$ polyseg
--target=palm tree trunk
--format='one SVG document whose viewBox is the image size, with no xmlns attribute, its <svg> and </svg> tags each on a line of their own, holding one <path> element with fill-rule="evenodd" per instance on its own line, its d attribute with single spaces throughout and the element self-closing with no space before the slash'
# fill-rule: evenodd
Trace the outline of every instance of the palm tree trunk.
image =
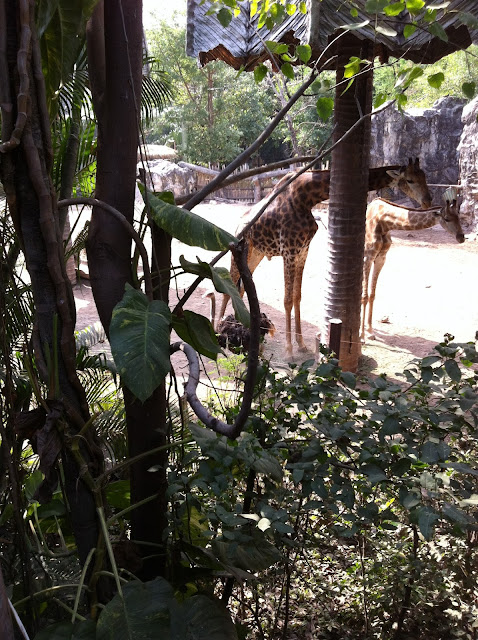
<svg viewBox="0 0 478 640">
<path fill-rule="evenodd" d="M 364 250 L 365 218 L 367 197 L 370 142 L 370 118 L 354 130 L 348 138 L 337 146 L 332 152 L 329 215 L 329 233 L 324 306 L 323 335 L 326 335 L 330 319 L 337 318 L 342 320 L 342 334 L 340 352 L 340 365 L 345 370 L 356 371 L 361 350 L 359 338 L 360 324 L 361 289 Z M 344 67 L 353 55 L 366 59 L 368 45 L 349 35 L 340 39 L 338 46 L 337 79 L 334 140 L 339 140 L 363 115 L 371 113 L 372 71 L 356 77 L 354 83 L 344 92 L 348 82 L 343 80 Z"/>
</svg>

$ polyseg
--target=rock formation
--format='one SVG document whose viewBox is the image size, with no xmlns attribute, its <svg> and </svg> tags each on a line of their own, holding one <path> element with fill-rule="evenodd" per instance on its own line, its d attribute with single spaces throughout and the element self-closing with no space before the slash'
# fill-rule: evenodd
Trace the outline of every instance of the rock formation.
<svg viewBox="0 0 478 640">
<path fill-rule="evenodd" d="M 478 233 L 478 119 L 478 97 L 464 107 L 462 115 L 463 133 L 458 147 L 461 183 L 462 187 L 462 200 L 460 210 L 460 216 L 465 225 L 469 226 L 471 232 Z"/>
</svg>

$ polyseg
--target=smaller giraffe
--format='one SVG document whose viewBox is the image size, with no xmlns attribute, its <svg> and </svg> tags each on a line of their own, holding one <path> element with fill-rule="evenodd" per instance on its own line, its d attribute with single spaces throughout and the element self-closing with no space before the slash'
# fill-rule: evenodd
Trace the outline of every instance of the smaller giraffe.
<svg viewBox="0 0 478 640">
<path fill-rule="evenodd" d="M 313 207 L 320 202 L 329 199 L 330 171 L 310 170 L 301 174 L 292 182 L 269 205 L 258 220 L 246 231 L 245 238 L 248 249 L 248 266 L 252 274 L 264 257 L 282 256 L 284 263 L 284 302 L 286 325 L 286 348 L 288 355 L 292 354 L 291 311 L 295 311 L 295 336 L 300 352 L 308 351 L 302 336 L 300 309 L 302 280 L 304 268 L 310 244 L 318 228 L 312 212 Z M 424 207 L 431 206 L 431 197 L 427 186 L 425 174 L 420 167 L 418 157 L 414 161 L 410 158 L 407 166 L 394 165 L 369 169 L 368 191 L 374 191 L 387 187 L 396 187 Z M 242 228 L 252 219 L 264 203 L 265 198 L 244 214 Z M 232 259 L 230 272 L 233 282 L 239 285 L 239 273 Z M 229 296 L 223 295 L 219 319 L 224 318 Z M 278 190 L 293 174 L 289 173 L 275 185 L 274 191 Z"/>
<path fill-rule="evenodd" d="M 372 327 L 372 317 L 377 281 L 385 262 L 387 253 L 392 245 L 391 230 L 418 230 L 432 227 L 439 223 L 449 234 L 454 236 L 459 243 L 463 243 L 465 239 L 459 218 L 457 200 L 449 201 L 441 208 L 421 209 L 411 209 L 394 204 L 382 198 L 376 198 L 368 205 L 366 217 L 366 231 L 364 257 L 362 301 L 362 315 L 361 340 L 365 342 L 365 333 L 370 340 L 375 338 Z M 368 305 L 367 331 L 365 331 L 367 303 Z M 369 294 L 369 279 L 371 271 L 370 290 Z"/>
</svg>

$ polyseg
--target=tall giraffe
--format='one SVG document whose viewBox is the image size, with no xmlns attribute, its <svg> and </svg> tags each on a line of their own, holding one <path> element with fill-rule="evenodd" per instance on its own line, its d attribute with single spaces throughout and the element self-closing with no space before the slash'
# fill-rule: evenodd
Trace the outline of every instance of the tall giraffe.
<svg viewBox="0 0 478 640">
<path fill-rule="evenodd" d="M 396 205 L 382 198 L 376 198 L 368 206 L 366 216 L 366 229 L 364 259 L 362 303 L 362 316 L 361 339 L 365 341 L 366 308 L 368 303 L 367 337 L 373 339 L 372 318 L 377 281 L 385 262 L 387 253 L 392 245 L 391 230 L 418 230 L 432 227 L 439 223 L 450 234 L 454 236 L 459 243 L 463 243 L 465 238 L 459 219 L 457 201 L 447 201 L 443 207 L 425 210 L 421 209 L 411 209 Z M 369 278 L 373 266 L 373 269 L 369 292 Z"/>
<path fill-rule="evenodd" d="M 286 347 L 288 356 L 292 354 L 291 321 L 291 311 L 294 306 L 295 318 L 295 336 L 300 351 L 307 351 L 302 335 L 300 309 L 302 278 L 309 247 L 318 227 L 312 212 L 313 206 L 329 198 L 330 171 L 313 171 L 306 171 L 288 185 L 286 189 L 276 197 L 259 218 L 244 235 L 248 248 L 248 266 L 252 274 L 264 257 L 282 256 L 284 261 L 284 281 L 285 287 L 284 302 L 286 325 Z M 397 165 L 370 169 L 368 190 L 372 191 L 387 187 L 397 187 L 408 196 L 417 201 L 424 207 L 431 206 L 431 197 L 428 189 L 424 172 L 420 169 L 418 157 L 414 161 L 410 158 L 408 164 L 403 166 Z M 264 198 L 243 215 L 241 229 L 251 220 L 264 203 Z M 240 278 L 236 265 L 232 259 L 230 272 L 233 282 L 239 283 Z M 224 295 L 219 316 L 221 320 L 224 316 L 229 296 Z M 288 174 L 274 186 L 274 191 L 278 190 L 292 174 Z"/>
</svg>

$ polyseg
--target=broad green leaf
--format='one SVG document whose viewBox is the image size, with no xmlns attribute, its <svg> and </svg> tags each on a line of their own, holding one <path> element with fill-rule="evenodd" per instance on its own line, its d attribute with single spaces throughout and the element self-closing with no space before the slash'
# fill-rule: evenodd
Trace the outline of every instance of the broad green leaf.
<svg viewBox="0 0 478 640">
<path fill-rule="evenodd" d="M 411 23 L 405 25 L 403 33 L 405 39 L 407 39 L 413 35 L 416 31 L 417 29 L 417 25 L 413 23 Z"/>
<path fill-rule="evenodd" d="M 254 78 L 256 83 L 258 84 L 264 79 L 268 72 L 268 69 L 264 64 L 260 64 L 254 68 Z"/>
<path fill-rule="evenodd" d="M 420 459 L 424 462 L 431 464 L 438 461 L 440 458 L 440 456 L 437 443 L 428 441 L 422 445 Z"/>
<path fill-rule="evenodd" d="M 405 495 L 401 500 L 401 502 L 404 507 L 405 508 L 409 510 L 416 506 L 421 502 L 419 497 L 415 494 L 415 493 L 411 492 Z"/>
<path fill-rule="evenodd" d="M 412 14 L 417 14 L 422 10 L 425 5 L 425 4 L 424 0 L 406 0 L 406 7 L 408 11 Z"/>
<path fill-rule="evenodd" d="M 384 13 L 388 16 L 398 16 L 405 8 L 405 1 L 400 1 L 402 2 L 396 2 L 391 4 L 386 7 L 385 6 Z"/>
<path fill-rule="evenodd" d="M 308 45 L 298 45 L 297 48 L 297 53 L 300 59 L 303 63 L 307 63 L 310 60 L 311 56 L 311 47 Z"/>
<path fill-rule="evenodd" d="M 188 310 L 184 310 L 182 317 L 172 316 L 172 327 L 183 341 L 188 343 L 199 353 L 207 357 L 216 360 L 217 354 L 222 352 L 221 348 L 218 342 L 212 326 L 209 320 L 203 316 Z"/>
<path fill-rule="evenodd" d="M 435 524 L 439 519 L 439 514 L 435 510 L 428 506 L 418 508 L 418 524 L 420 531 L 424 537 L 427 541 L 431 540 Z"/>
<path fill-rule="evenodd" d="M 296 5 L 294 4 L 288 3 L 285 8 L 288 15 L 293 15 L 296 13 L 297 9 Z"/>
<path fill-rule="evenodd" d="M 478 29 L 478 17 L 468 12 L 457 12 L 456 16 L 458 21 L 471 29 Z"/>
<path fill-rule="evenodd" d="M 130 506 L 130 484 L 129 480 L 120 480 L 108 484 L 105 489 L 105 493 L 106 499 L 109 505 L 117 509 L 122 510 Z"/>
<path fill-rule="evenodd" d="M 268 49 L 274 54 L 280 55 L 288 52 L 288 45 L 283 43 L 278 43 L 274 41 L 267 40 L 265 43 Z"/>
<path fill-rule="evenodd" d="M 322 97 L 316 101 L 316 107 L 318 115 L 322 121 L 326 122 L 332 114 L 334 106 L 334 101 L 332 98 Z"/>
<path fill-rule="evenodd" d="M 217 539 L 212 542 L 212 548 L 218 559 L 225 564 L 230 564 L 236 567 L 253 572 L 262 571 L 279 561 L 280 557 L 279 551 L 256 529 L 257 533 L 248 543 L 239 545 L 235 542 L 230 542 L 223 539 Z"/>
<path fill-rule="evenodd" d="M 350 78 L 360 72 L 360 69 L 362 61 L 359 57 L 352 56 L 349 63 L 344 66 L 344 78 Z"/>
<path fill-rule="evenodd" d="M 291 80 L 294 80 L 295 76 L 293 68 L 291 64 L 287 62 L 281 65 L 281 71 L 285 76 Z"/>
<path fill-rule="evenodd" d="M 52 625 L 42 630 L 35 635 L 34 640 L 96 640 L 96 625 L 94 621 L 89 620 L 72 623 L 64 621 Z"/>
<path fill-rule="evenodd" d="M 203 595 L 195 595 L 180 603 L 175 602 L 170 605 L 171 611 L 171 640 L 238 640 L 237 632 L 226 607 L 216 600 Z M 159 639 L 160 636 L 153 636 Z M 166 635 L 163 640 L 167 640 Z"/>
<path fill-rule="evenodd" d="M 433 22 L 435 23 L 430 24 L 429 29 L 430 34 L 437 37 L 441 40 L 445 42 L 448 42 L 448 37 L 443 27 L 437 22 Z"/>
<path fill-rule="evenodd" d="M 442 358 L 439 356 L 427 356 L 421 360 L 421 365 L 425 367 L 429 367 L 436 363 L 441 362 Z"/>
<path fill-rule="evenodd" d="M 155 223 L 175 238 L 187 245 L 200 247 L 207 250 L 214 251 L 226 250 L 231 242 L 237 242 L 236 238 L 219 227 L 195 214 L 179 207 L 167 203 L 156 197 L 154 193 L 148 191 L 148 197 L 152 212 L 152 217 Z M 140 190 L 144 197 L 144 185 L 139 184 Z"/>
<path fill-rule="evenodd" d="M 463 93 L 468 99 L 472 99 L 474 96 L 476 92 L 476 86 L 475 82 L 466 82 L 462 84 L 462 89 Z"/>
<path fill-rule="evenodd" d="M 353 6 L 350 10 L 350 13 L 352 17 L 357 17 L 358 15 L 358 10 L 354 7 Z"/>
<path fill-rule="evenodd" d="M 366 474 L 369 480 L 372 484 L 376 484 L 387 479 L 386 475 L 382 469 L 376 465 L 372 464 L 366 464 L 359 470 L 363 473 Z"/>
<path fill-rule="evenodd" d="M 461 381 L 461 372 L 460 368 L 455 360 L 446 360 L 444 364 L 445 369 L 448 375 L 452 381 L 456 383 Z"/>
<path fill-rule="evenodd" d="M 47 518 L 54 516 L 60 517 L 66 514 L 66 509 L 65 505 L 63 501 L 59 499 L 53 499 L 52 501 L 46 504 L 41 504 L 37 509 L 37 514 L 40 519 Z"/>
<path fill-rule="evenodd" d="M 232 19 L 233 15 L 231 11 L 225 7 L 223 7 L 217 12 L 217 17 L 222 26 L 226 28 L 228 27 Z"/>
<path fill-rule="evenodd" d="M 374 109 L 378 109 L 380 106 L 386 102 L 388 97 L 386 93 L 380 92 L 375 96 L 373 105 Z"/>
<path fill-rule="evenodd" d="M 171 616 L 170 607 L 174 601 L 174 593 L 172 588 L 163 578 L 158 578 L 153 581 L 145 583 L 137 582 L 130 582 L 123 586 L 123 598 L 118 594 L 107 604 L 101 612 L 97 625 L 97 640 L 142 640 L 148 638 L 171 638 Z"/>
<path fill-rule="evenodd" d="M 306 14 L 307 12 L 307 7 L 306 2 L 302 1 L 301 1 L 299 5 L 299 9 L 302 14 Z"/>
<path fill-rule="evenodd" d="M 119 372 L 126 386 L 143 402 L 147 399 L 164 379 L 170 369 L 169 351 L 171 314 L 169 308 L 164 302 L 156 300 L 149 302 L 143 292 L 133 289 L 130 285 L 126 285 L 126 290 L 122 301 L 114 307 L 110 328 L 110 338 L 112 353 Z"/>
<path fill-rule="evenodd" d="M 466 525 L 473 522 L 473 518 L 471 517 L 465 512 L 455 506 L 451 504 L 445 503 L 442 509 L 443 515 L 452 521 L 456 522 L 461 525 Z"/>
<path fill-rule="evenodd" d="M 347 387 L 351 389 L 355 389 L 356 385 L 356 377 L 353 373 L 349 372 L 341 372 L 340 377 L 341 379 Z"/>
<path fill-rule="evenodd" d="M 390 469 L 393 475 L 401 477 L 408 472 L 411 466 L 411 461 L 407 458 L 402 458 L 396 462 L 392 464 Z"/>
</svg>

